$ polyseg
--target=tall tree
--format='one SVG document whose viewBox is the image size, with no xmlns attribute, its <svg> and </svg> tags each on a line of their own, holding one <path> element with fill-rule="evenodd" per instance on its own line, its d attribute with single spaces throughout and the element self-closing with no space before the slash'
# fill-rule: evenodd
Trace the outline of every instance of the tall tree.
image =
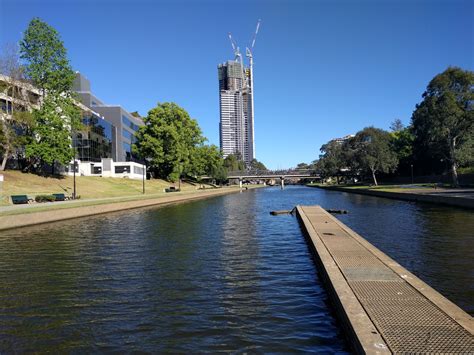
<svg viewBox="0 0 474 355">
<path fill-rule="evenodd" d="M 198 125 L 196 120 L 192 119 L 186 111 L 175 103 L 159 103 L 156 107 L 149 111 L 148 114 L 144 119 L 145 125 L 139 128 L 136 136 L 137 140 L 133 147 L 134 152 L 141 158 L 149 160 L 151 168 L 157 176 L 173 181 L 175 181 L 185 174 L 193 170 L 192 160 L 196 147 L 204 142 L 204 138 Z"/>
<path fill-rule="evenodd" d="M 265 165 L 261 162 L 254 158 L 250 163 L 250 168 L 254 170 L 262 171 L 266 171 L 267 169 Z"/>
<path fill-rule="evenodd" d="M 224 160 L 224 165 L 228 172 L 239 171 L 244 171 L 245 169 L 245 163 L 242 159 L 240 154 L 238 153 L 236 154 L 229 154 Z"/>
<path fill-rule="evenodd" d="M 316 164 L 316 168 L 321 175 L 326 178 L 329 177 L 336 177 L 338 184 L 339 182 L 339 177 L 342 169 L 346 168 L 348 164 L 342 142 L 332 140 L 320 147 L 320 151 L 321 153 L 319 159 Z"/>
<path fill-rule="evenodd" d="M 73 158 L 73 150 L 71 146 L 71 131 L 80 127 L 80 111 L 73 99 L 72 86 L 75 75 L 70 65 L 65 47 L 56 30 L 38 18 L 34 18 L 29 24 L 20 45 L 21 58 L 26 62 L 26 73 L 31 82 L 43 92 L 44 101 L 40 108 L 35 110 L 34 114 L 36 123 L 34 131 L 35 138 L 26 148 L 26 155 L 52 165 L 53 175 L 55 163 L 66 164 Z"/>
<path fill-rule="evenodd" d="M 397 157 L 391 146 L 391 137 L 389 133 L 381 129 L 371 127 L 367 127 L 357 133 L 354 137 L 349 140 L 349 144 L 354 148 L 354 156 L 360 168 L 371 173 L 375 186 L 379 185 L 375 175 L 379 172 L 387 173 L 394 170 L 397 167 L 398 161 Z"/>
<path fill-rule="evenodd" d="M 453 185 L 458 186 L 457 167 L 468 160 L 474 153 L 471 142 L 474 135 L 474 72 L 455 67 L 450 67 L 432 79 L 423 95 L 423 101 L 417 105 L 412 117 L 412 121 L 415 138 L 415 146 L 418 151 L 430 149 L 439 154 L 450 163 Z"/>
<path fill-rule="evenodd" d="M 39 18 L 33 18 L 29 24 L 20 43 L 20 48 L 21 58 L 27 62 L 26 73 L 29 78 L 35 86 L 44 92 L 55 92 L 61 94 L 69 94 L 74 80 L 75 76 L 68 59 L 66 49 L 57 31 Z"/>
<path fill-rule="evenodd" d="M 73 103 L 60 96 L 46 95 L 40 109 L 34 111 L 36 124 L 34 132 L 35 137 L 30 144 L 26 146 L 26 156 L 35 158 L 50 165 L 51 165 L 53 175 L 56 162 L 63 165 L 71 161 L 74 156 L 74 149 L 72 148 L 71 129 L 78 129 L 79 120 L 78 116 L 79 112 Z"/>
</svg>

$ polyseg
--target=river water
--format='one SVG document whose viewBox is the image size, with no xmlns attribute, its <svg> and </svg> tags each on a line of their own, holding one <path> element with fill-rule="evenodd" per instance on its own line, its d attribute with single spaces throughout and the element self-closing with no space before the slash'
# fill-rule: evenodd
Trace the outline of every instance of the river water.
<svg viewBox="0 0 474 355">
<path fill-rule="evenodd" d="M 141 209 L 0 232 L 0 352 L 103 352 L 107 351 L 190 352 L 294 352 L 343 353 L 349 351 L 334 315 L 296 218 L 291 216 L 270 216 L 268 211 L 293 208 L 297 204 L 319 204 L 326 208 L 348 209 L 351 213 L 337 217 L 353 229 L 468 312 L 473 313 L 474 285 L 474 215 L 471 211 L 300 187 L 289 187 L 282 191 L 278 188 L 261 189 L 157 209 Z"/>
</svg>

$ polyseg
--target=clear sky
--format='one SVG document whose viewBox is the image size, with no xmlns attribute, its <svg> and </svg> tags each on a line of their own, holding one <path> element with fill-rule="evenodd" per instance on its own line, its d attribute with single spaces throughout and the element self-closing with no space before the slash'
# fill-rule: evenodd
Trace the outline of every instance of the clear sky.
<svg viewBox="0 0 474 355">
<path fill-rule="evenodd" d="M 335 0 L 214 1 L 76 0 L 50 1 L 0 0 L 0 43 L 17 42 L 31 19 L 37 15 L 59 31 L 65 43 L 73 68 L 82 72 L 92 82 L 92 91 L 107 104 L 119 104 L 129 111 L 138 110 L 143 116 L 158 102 L 173 101 L 184 107 L 198 122 L 210 143 L 219 144 L 219 120 L 217 64 L 234 58 L 227 35 L 230 31 L 242 48 L 250 41 L 257 19 L 263 20 L 254 50 L 255 122 L 256 157 L 271 168 L 293 167 L 300 162 L 310 162 L 318 157 L 320 146 L 330 139 L 350 134 L 370 125 L 386 129 L 396 117 L 408 124 L 414 108 L 431 78 L 451 65 L 474 70 L 474 2 L 457 0 L 436 1 L 406 0 L 341 1 Z"/>
</svg>

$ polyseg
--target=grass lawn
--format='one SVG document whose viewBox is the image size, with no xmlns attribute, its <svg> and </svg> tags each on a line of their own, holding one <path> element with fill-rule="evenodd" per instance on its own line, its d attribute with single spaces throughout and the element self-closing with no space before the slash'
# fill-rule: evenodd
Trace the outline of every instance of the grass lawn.
<svg viewBox="0 0 474 355">
<path fill-rule="evenodd" d="M 73 191 L 73 177 L 66 176 L 62 178 L 43 177 L 32 174 L 28 174 L 17 171 L 7 171 L 0 173 L 4 175 L 4 181 L 0 189 L 0 205 L 11 205 L 10 195 L 28 195 L 32 197 L 42 194 L 63 193 L 67 195 L 71 195 Z M 110 178 L 94 177 L 76 176 L 76 190 L 81 199 L 120 197 L 138 195 L 142 193 L 142 181 L 123 178 Z M 163 189 L 174 184 L 161 180 L 146 180 L 146 191 L 147 195 L 163 193 Z M 180 188 L 184 191 L 191 191 L 196 190 L 197 186 L 186 183 L 182 183 Z"/>
</svg>

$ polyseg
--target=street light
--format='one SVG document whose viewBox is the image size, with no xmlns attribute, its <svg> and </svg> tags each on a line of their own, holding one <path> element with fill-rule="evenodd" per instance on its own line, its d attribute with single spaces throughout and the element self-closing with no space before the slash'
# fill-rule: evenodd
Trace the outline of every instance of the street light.
<svg viewBox="0 0 474 355">
<path fill-rule="evenodd" d="M 414 179 L 413 168 L 413 164 L 409 165 L 411 166 L 411 181 L 413 185 L 414 183 Z"/>
<path fill-rule="evenodd" d="M 142 181 L 143 187 L 142 185 L 143 193 L 144 195 L 145 193 L 145 182 L 147 170 L 148 161 L 149 163 L 150 158 L 145 158 L 142 164 L 145 166 L 143 167 L 142 168 Z"/>
</svg>

